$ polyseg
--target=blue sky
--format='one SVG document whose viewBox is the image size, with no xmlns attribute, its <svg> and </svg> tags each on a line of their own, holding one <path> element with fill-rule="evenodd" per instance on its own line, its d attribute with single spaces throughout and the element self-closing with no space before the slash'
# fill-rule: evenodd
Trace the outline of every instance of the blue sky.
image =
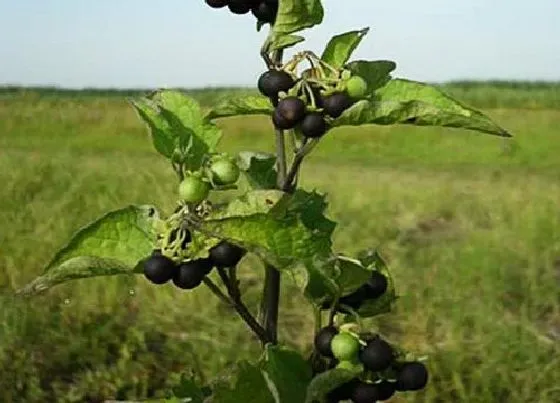
<svg viewBox="0 0 560 403">
<path fill-rule="evenodd" d="M 216 10 L 207 7 L 203 0 L 94 0 L 0 0 L 0 84 L 53 85 L 68 87 L 195 87 L 229 85 L 253 85 L 264 67 L 257 51 L 265 37 L 265 29 L 257 34 L 252 15 L 237 16 L 229 13 L 226 9 Z M 560 80 L 560 0 L 384 0 L 322 0 L 326 10 L 324 24 L 307 31 L 304 47 L 320 53 L 331 35 L 368 26 L 372 29 L 353 58 L 366 59 L 388 59 L 396 61 L 398 66 L 394 75 L 424 81 L 445 81 L 453 79 L 505 79 Z"/>
</svg>

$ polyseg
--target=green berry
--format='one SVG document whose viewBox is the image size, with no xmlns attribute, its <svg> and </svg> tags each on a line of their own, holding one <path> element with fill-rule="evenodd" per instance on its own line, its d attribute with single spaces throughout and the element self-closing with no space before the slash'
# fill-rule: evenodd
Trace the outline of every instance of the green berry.
<svg viewBox="0 0 560 403">
<path fill-rule="evenodd" d="M 352 361 L 356 359 L 358 355 L 360 348 L 360 343 L 355 337 L 350 334 L 346 332 L 342 332 L 333 337 L 331 344 L 331 349 L 334 356 L 336 358 L 340 361 Z"/>
</svg>

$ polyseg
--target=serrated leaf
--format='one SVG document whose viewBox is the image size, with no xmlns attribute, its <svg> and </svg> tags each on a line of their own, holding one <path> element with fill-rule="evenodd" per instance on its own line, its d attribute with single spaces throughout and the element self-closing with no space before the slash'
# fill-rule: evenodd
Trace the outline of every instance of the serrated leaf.
<svg viewBox="0 0 560 403">
<path fill-rule="evenodd" d="M 132 274 L 139 270 L 139 262 L 151 252 L 153 239 L 152 228 L 152 223 L 159 215 L 156 209 L 148 204 L 139 206 L 129 206 L 106 214 L 97 220 L 81 229 L 76 233 L 65 247 L 58 251 L 46 267 L 43 274 L 17 292 L 20 295 L 31 295 L 40 293 L 54 286 L 71 280 L 92 277 L 125 274 Z"/>
<path fill-rule="evenodd" d="M 248 185 L 248 190 L 269 189 L 274 189 L 276 186 L 277 171 L 276 170 L 276 156 L 272 154 L 252 152 L 240 152 L 238 155 L 238 164 Z"/>
<path fill-rule="evenodd" d="M 212 403 L 237 403 L 241 402 L 248 403 L 281 403 L 274 396 L 273 391 L 269 390 L 271 386 L 265 376 L 265 373 L 259 368 L 245 361 L 241 361 L 237 366 L 235 384 L 231 387 L 224 383 L 218 384 L 215 388 L 211 399 Z"/>
<path fill-rule="evenodd" d="M 273 37 L 273 39 L 269 46 L 269 51 L 274 51 L 291 47 L 305 40 L 303 36 L 287 34 L 289 35 L 282 35 Z"/>
<path fill-rule="evenodd" d="M 267 345 L 261 367 L 268 375 L 271 382 L 273 382 L 277 390 L 280 402 L 301 403 L 305 402 L 306 393 L 306 389 L 312 378 L 312 372 L 311 368 L 304 358 L 296 351 L 281 346 Z"/>
<path fill-rule="evenodd" d="M 176 147 L 176 141 L 170 125 L 159 112 L 156 105 L 148 99 L 143 98 L 131 101 L 131 104 L 137 112 L 141 119 L 148 125 L 154 147 L 159 153 L 168 158 L 171 158 Z"/>
<path fill-rule="evenodd" d="M 274 109 L 270 101 L 267 97 L 257 95 L 255 96 L 231 97 L 221 102 L 210 110 L 206 115 L 206 119 L 212 119 L 228 117 L 240 115 L 271 115 Z"/>
<path fill-rule="evenodd" d="M 271 32 L 276 36 L 280 36 L 284 34 L 289 34 L 309 28 L 322 22 L 324 15 L 324 10 L 320 0 L 280 0 L 279 7 L 275 22 Z"/>
<path fill-rule="evenodd" d="M 319 374 L 313 378 L 306 391 L 306 396 L 305 403 L 323 403 L 330 392 L 348 382 L 358 375 L 359 373 L 349 371 L 349 370 L 336 368 Z"/>
<path fill-rule="evenodd" d="M 362 77 L 367 83 L 367 93 L 365 97 L 368 98 L 374 94 L 376 90 L 386 85 L 391 79 L 391 75 L 390 73 L 396 69 L 396 63 L 392 61 L 382 60 L 370 61 L 358 60 L 347 64 L 345 67 L 355 75 Z"/>
<path fill-rule="evenodd" d="M 344 66 L 360 43 L 365 35 L 369 32 L 369 28 L 365 28 L 360 30 L 351 31 L 341 34 L 332 37 L 322 54 L 321 59 L 328 64 L 338 69 Z"/>
<path fill-rule="evenodd" d="M 339 118 L 334 120 L 333 126 L 356 126 L 366 124 L 390 125 L 395 124 L 410 124 L 420 126 L 436 126 L 468 129 L 503 137 L 512 137 L 507 131 L 499 126 L 483 113 L 462 104 L 433 86 L 423 83 L 400 79 L 393 79 L 377 91 L 373 100 L 361 100 L 344 112 Z"/>
</svg>

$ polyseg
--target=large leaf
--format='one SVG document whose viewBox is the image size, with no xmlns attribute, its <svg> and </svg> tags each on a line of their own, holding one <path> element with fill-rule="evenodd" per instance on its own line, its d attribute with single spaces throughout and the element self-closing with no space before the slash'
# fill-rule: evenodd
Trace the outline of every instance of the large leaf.
<svg viewBox="0 0 560 403">
<path fill-rule="evenodd" d="M 351 71 L 355 75 L 362 77 L 367 83 L 367 93 L 365 97 L 369 98 L 374 94 L 376 90 L 386 85 L 391 79 L 390 73 L 396 68 L 396 64 L 392 61 L 382 60 L 370 61 L 358 60 L 347 64 L 345 67 Z"/>
<path fill-rule="evenodd" d="M 213 119 L 241 115 L 270 115 L 274 109 L 269 99 L 263 96 L 258 96 L 231 97 L 221 102 L 210 110 L 206 115 L 207 119 Z"/>
<path fill-rule="evenodd" d="M 280 0 L 278 12 L 272 31 L 273 37 L 294 33 L 321 23 L 324 16 L 324 10 L 320 0 Z"/>
<path fill-rule="evenodd" d="M 312 378 L 312 372 L 311 368 L 304 358 L 296 351 L 281 346 L 267 345 L 261 367 L 268 375 L 269 379 L 273 382 L 276 388 L 280 402 L 293 403 L 304 403 L 306 395 L 306 389 Z"/>
<path fill-rule="evenodd" d="M 277 172 L 275 168 L 276 164 L 276 156 L 272 154 L 251 152 L 240 152 L 238 155 L 238 164 L 247 182 L 247 190 L 268 189 L 274 189 L 276 185 Z"/>
<path fill-rule="evenodd" d="M 369 32 L 369 28 L 365 28 L 360 30 L 346 32 L 332 37 L 328 43 L 321 57 L 323 61 L 338 69 L 344 66 L 344 65 L 349 59 L 354 51 L 360 43 L 365 35 Z"/>
<path fill-rule="evenodd" d="M 259 368 L 245 361 L 241 361 L 237 366 L 235 373 L 237 377 L 235 378 L 233 386 L 226 383 L 218 383 L 213 389 L 213 394 L 211 400 L 212 403 L 281 403 L 275 395 L 277 394 L 274 385 L 266 377 L 266 373 Z"/>
<path fill-rule="evenodd" d="M 409 124 L 421 126 L 436 126 L 468 129 L 504 137 L 512 137 L 507 131 L 499 126 L 483 113 L 462 104 L 433 86 L 423 83 L 401 79 L 393 79 L 377 91 L 373 100 L 361 100 L 343 113 L 341 117 L 334 121 L 333 126 L 354 126 L 368 124 L 390 125 L 395 124 Z"/>
<path fill-rule="evenodd" d="M 358 375 L 358 373 L 343 369 L 336 369 L 336 368 L 322 373 L 313 378 L 307 389 L 305 403 L 323 403 L 330 392 L 349 381 Z"/>
<path fill-rule="evenodd" d="M 132 274 L 139 270 L 139 262 L 151 252 L 153 236 L 152 231 L 152 222 L 160 216 L 153 206 L 148 205 L 132 206 L 110 212 L 77 232 L 65 247 L 58 251 L 46 267 L 43 274 L 17 292 L 21 295 L 33 295 L 44 291 L 54 286 L 71 280 L 92 277 L 125 274 Z"/>
</svg>

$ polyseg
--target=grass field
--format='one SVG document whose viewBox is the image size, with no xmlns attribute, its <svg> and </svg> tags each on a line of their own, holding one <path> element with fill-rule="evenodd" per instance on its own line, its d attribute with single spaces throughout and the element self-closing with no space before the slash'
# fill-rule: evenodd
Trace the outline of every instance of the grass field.
<svg viewBox="0 0 560 403">
<path fill-rule="evenodd" d="M 359 129 L 338 129 L 328 135 L 303 168 L 302 185 L 329 193 L 330 217 L 339 223 L 334 237 L 337 250 L 351 253 L 366 247 L 379 246 L 392 267 L 400 298 L 395 314 L 372 321 L 391 340 L 428 357 L 432 378 L 425 392 L 402 395 L 393 402 L 560 402 L 560 129 L 559 85 L 505 86 L 473 83 L 446 87 L 464 101 L 482 108 L 515 136 L 511 141 L 461 130 L 405 127 L 370 127 Z M 97 279 L 68 283 L 28 302 L 10 299 L 7 294 L 35 277 L 56 248 L 81 226 L 105 212 L 130 203 L 154 203 L 168 213 L 174 204 L 176 181 L 171 170 L 152 148 L 145 129 L 122 94 L 85 94 L 5 91 L 0 92 L 0 287 L 6 290 L 0 302 L 0 402 L 100 402 L 108 398 L 128 399 L 158 396 L 185 370 L 193 368 L 210 377 L 240 359 L 253 357 L 259 347 L 240 320 L 203 288 L 187 294 L 170 286 L 152 287 L 142 277 Z M 280 325 L 282 341 L 306 350 L 312 334 L 312 313 L 287 279 L 283 284 Z M 272 150 L 271 125 L 266 117 L 220 120 L 224 133 L 223 150 Z M 249 259 L 244 262 L 241 274 L 249 305 L 255 309 L 262 269 Z M 226 93 L 215 90 L 192 93 L 206 105 Z"/>
</svg>

